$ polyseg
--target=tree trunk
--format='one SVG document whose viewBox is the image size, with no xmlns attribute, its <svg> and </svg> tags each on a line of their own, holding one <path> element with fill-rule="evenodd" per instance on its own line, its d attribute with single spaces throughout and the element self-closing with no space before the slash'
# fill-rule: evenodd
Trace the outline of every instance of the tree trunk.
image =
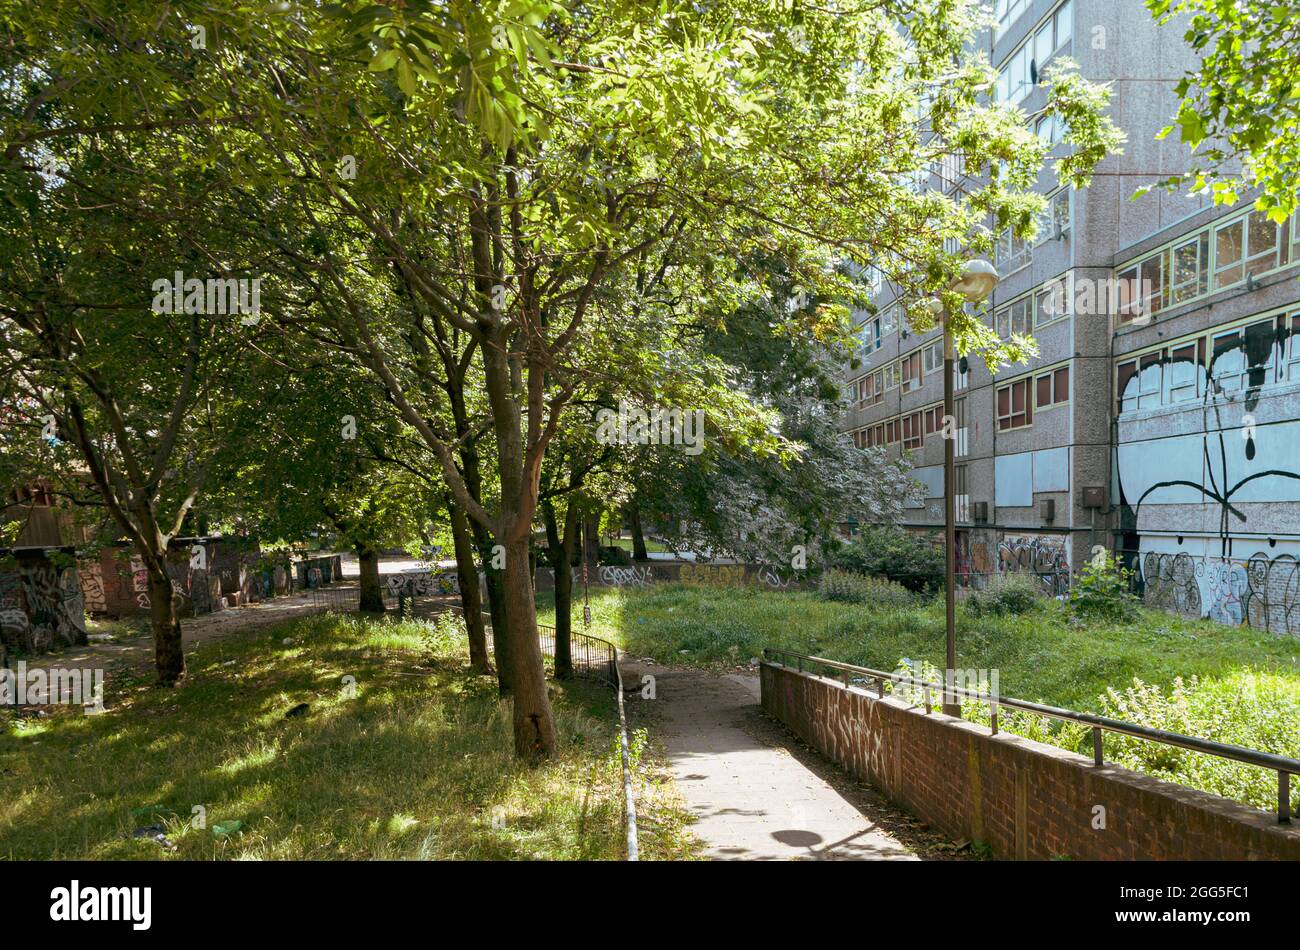
<svg viewBox="0 0 1300 950">
<path fill-rule="evenodd" d="M 588 565 L 594 567 L 598 565 L 599 532 L 600 514 L 598 510 L 587 514 L 584 520 L 585 524 L 583 543 L 583 558 Z"/>
<path fill-rule="evenodd" d="M 508 661 L 509 643 L 504 633 L 508 628 L 507 613 L 502 572 L 492 566 L 494 541 L 487 529 L 472 520 L 470 524 L 484 569 L 484 573 L 493 637 L 493 649 L 500 696 L 510 695 L 510 666 Z"/>
<path fill-rule="evenodd" d="M 454 549 L 456 559 L 461 600 L 468 633 L 471 670 L 478 675 L 490 672 L 477 569 L 475 564 L 469 523 L 466 514 L 448 494 L 447 501 L 450 516 Z"/>
<path fill-rule="evenodd" d="M 513 705 L 513 726 L 516 755 L 532 758 L 548 756 L 553 753 L 556 743 L 555 723 L 549 699 L 537 628 L 533 587 L 529 567 L 529 536 L 507 545 L 505 571 L 505 596 L 509 625 L 506 636 L 497 635 L 498 641 L 509 639 L 510 682 Z"/>
<path fill-rule="evenodd" d="M 152 564 L 148 569 L 148 582 L 150 601 L 150 616 L 155 645 L 156 666 L 159 686 L 176 686 L 186 674 L 181 626 L 176 607 L 172 583 L 164 568 Z M 147 566 L 154 559 L 146 558 Z"/>
<path fill-rule="evenodd" d="M 554 675 L 557 680 L 572 678 L 571 641 L 572 617 L 572 552 L 579 522 L 577 500 L 570 498 L 567 508 L 562 536 L 550 499 L 541 503 L 548 541 L 547 554 L 554 578 L 555 628 Z"/>
<path fill-rule="evenodd" d="M 633 557 L 634 561 L 648 561 L 648 555 L 638 506 L 634 504 L 630 509 L 629 515 L 631 523 Z"/>
<path fill-rule="evenodd" d="M 359 610 L 366 613 L 385 613 L 385 608 L 380 580 L 378 551 L 372 547 L 358 545 L 357 550 L 359 561 L 360 587 Z"/>
</svg>

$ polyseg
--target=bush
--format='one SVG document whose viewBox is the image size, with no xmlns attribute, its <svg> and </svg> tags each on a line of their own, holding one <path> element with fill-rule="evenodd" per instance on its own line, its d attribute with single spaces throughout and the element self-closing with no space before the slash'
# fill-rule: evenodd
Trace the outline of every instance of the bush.
<svg viewBox="0 0 1300 950">
<path fill-rule="evenodd" d="M 437 615 L 425 624 L 421 639 L 421 650 L 422 660 L 428 665 L 436 667 L 450 655 L 455 656 L 463 645 L 468 642 L 468 631 L 464 617 L 457 611 L 449 610 Z"/>
<path fill-rule="evenodd" d="M 890 526 L 871 526 L 864 529 L 852 543 L 841 548 L 828 557 L 826 566 L 838 570 L 887 578 L 915 592 L 935 591 L 943 586 L 945 560 L 943 548 L 934 543 L 933 535 L 923 535 Z"/>
<path fill-rule="evenodd" d="M 1101 551 L 1085 565 L 1071 590 L 1067 602 L 1070 617 L 1077 622 L 1096 620 L 1115 622 L 1134 622 L 1139 615 L 1137 598 L 1132 594 L 1132 573 L 1121 566 L 1110 552 Z"/>
<path fill-rule="evenodd" d="M 848 603 L 897 608 L 912 606 L 915 601 L 914 595 L 905 587 L 886 579 L 832 569 L 823 573 L 819 586 L 819 593 L 823 599 Z"/>
<path fill-rule="evenodd" d="M 1101 698 L 1102 714 L 1152 728 L 1171 731 L 1291 757 L 1300 756 L 1300 732 L 1294 726 L 1300 715 L 1300 696 L 1284 677 L 1267 672 L 1235 671 L 1223 679 L 1207 680 L 1194 675 L 1185 681 L 1177 676 L 1168 692 L 1134 677 L 1133 684 L 1122 691 L 1109 688 Z M 1277 773 L 1234 761 L 1115 733 L 1105 734 L 1106 756 L 1121 765 L 1269 810 L 1277 807 Z M 1291 808 L 1300 807 L 1300 789 L 1292 782 Z"/>
<path fill-rule="evenodd" d="M 991 576 L 985 588 L 970 591 L 965 601 L 967 611 L 974 617 L 1017 615 L 1029 612 L 1037 607 L 1042 595 L 1041 583 L 1035 576 L 1018 573 L 1009 573 Z"/>
</svg>

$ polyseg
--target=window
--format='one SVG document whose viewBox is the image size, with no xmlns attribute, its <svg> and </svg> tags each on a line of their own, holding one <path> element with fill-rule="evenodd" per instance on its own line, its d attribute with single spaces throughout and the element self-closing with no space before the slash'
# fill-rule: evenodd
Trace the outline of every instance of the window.
<svg viewBox="0 0 1300 950">
<path fill-rule="evenodd" d="M 1069 399 L 1069 367 L 1062 367 L 1053 371 L 1035 376 L 1035 409 L 1042 409 L 1067 403 Z"/>
<path fill-rule="evenodd" d="M 1040 327 L 1064 318 L 1069 315 L 1069 300 L 1066 280 L 1062 278 L 1048 283 L 1035 294 L 1034 327 Z"/>
<path fill-rule="evenodd" d="M 1300 312 L 1282 318 L 1282 332 L 1284 341 L 1281 350 L 1281 364 L 1279 368 L 1279 381 L 1300 381 Z"/>
<path fill-rule="evenodd" d="M 955 436 L 954 453 L 956 457 L 965 457 L 969 451 L 969 443 L 966 431 L 967 421 L 967 400 L 965 396 L 954 400 L 953 436 Z"/>
<path fill-rule="evenodd" d="M 1035 246 L 1063 237 L 1069 232 L 1071 216 L 1070 188 L 1062 188 L 1049 197 L 1047 204 L 1036 220 L 1038 225 Z"/>
<path fill-rule="evenodd" d="M 1130 388 L 1137 373 L 1137 360 L 1130 360 L 1118 364 L 1116 370 L 1116 377 L 1117 411 L 1122 413 L 1136 408 L 1136 393 L 1130 394 Z"/>
<path fill-rule="evenodd" d="M 897 361 L 893 361 L 882 369 L 884 390 L 887 391 L 896 388 L 900 385 L 900 376 L 899 365 Z"/>
<path fill-rule="evenodd" d="M 958 522 L 964 522 L 969 521 L 969 499 L 967 487 L 967 465 L 955 465 L 954 470 L 954 485 L 955 517 Z"/>
<path fill-rule="evenodd" d="M 1147 316 L 1160 310 L 1162 305 L 1166 252 L 1161 251 L 1119 272 L 1117 277 L 1118 291 L 1117 322 L 1121 324 L 1130 322 L 1136 318 Z"/>
<path fill-rule="evenodd" d="M 1199 394 L 1200 346 L 1198 340 L 1170 348 L 1170 357 L 1165 376 L 1165 386 L 1164 403 L 1169 404 L 1195 399 Z"/>
<path fill-rule="evenodd" d="M 903 448 L 909 450 L 921 448 L 923 443 L 922 416 L 921 412 L 915 412 L 902 418 L 902 434 Z"/>
<path fill-rule="evenodd" d="M 1169 289 L 1169 298 L 1171 305 L 1180 303 L 1202 295 L 1207 291 L 1208 278 L 1209 234 L 1205 232 L 1180 245 L 1176 245 L 1171 251 L 1171 259 Z"/>
<path fill-rule="evenodd" d="M 940 180 L 941 188 L 946 192 L 957 186 L 964 175 L 964 154 L 959 151 L 943 153 L 936 165 L 936 173 Z"/>
<path fill-rule="evenodd" d="M 928 345 L 922 350 L 923 362 L 923 368 L 925 373 L 933 373 L 941 370 L 943 363 L 943 340 L 938 340 Z"/>
<path fill-rule="evenodd" d="M 1162 393 L 1163 350 L 1139 357 L 1136 398 L 1136 408 L 1141 410 L 1160 406 Z"/>
<path fill-rule="evenodd" d="M 994 250 L 995 262 L 1008 273 L 1028 263 L 1030 255 L 1030 248 L 1028 242 L 1014 234 L 1012 229 L 1008 228 L 999 238 Z"/>
<path fill-rule="evenodd" d="M 1300 262 L 1300 207 L 1293 214 L 1290 221 L 1291 244 L 1290 249 L 1289 260 L 1293 263 Z"/>
<path fill-rule="evenodd" d="M 886 423 L 887 437 L 887 443 L 892 444 L 899 441 L 899 431 L 898 420 L 891 420 Z"/>
<path fill-rule="evenodd" d="M 922 359 L 920 350 L 917 350 L 900 360 L 902 388 L 904 392 L 910 392 L 920 388 L 922 381 Z"/>
<path fill-rule="evenodd" d="M 1243 377 L 1246 367 L 1245 354 L 1242 344 L 1242 330 L 1239 329 L 1216 335 L 1212 339 L 1210 378 L 1215 392 L 1232 392 L 1242 388 Z"/>
<path fill-rule="evenodd" d="M 1240 282 L 1248 276 L 1263 273 L 1280 265 L 1280 229 L 1265 213 L 1253 211 L 1237 221 L 1215 228 L 1215 288 L 1228 287 Z"/>
<path fill-rule="evenodd" d="M 1031 0 L 997 0 L 995 12 L 997 20 L 994 26 L 994 42 L 1031 6 Z"/>
<path fill-rule="evenodd" d="M 1054 115 L 1046 115 L 1038 118 L 1035 123 L 1034 130 L 1036 135 L 1042 140 L 1052 145 L 1060 143 L 1063 139 L 1067 130 L 1067 126 L 1064 120 Z"/>
<path fill-rule="evenodd" d="M 998 336 L 1002 339 L 1008 339 L 1012 335 L 1029 335 L 1034 303 L 1034 296 L 1027 296 L 1001 309 L 996 312 L 996 329 Z"/>
<path fill-rule="evenodd" d="M 1048 61 L 1072 36 L 1072 0 L 1066 0 L 1029 35 L 1026 40 L 1006 61 L 1000 70 L 996 93 L 997 101 L 1015 103 L 1028 94 L 1033 85 L 1042 81 L 1043 68 Z M 994 34 L 995 40 L 1029 5 L 1029 0 L 1008 0 L 1006 13 L 1002 13 L 1003 3 L 999 0 L 999 15 Z"/>
<path fill-rule="evenodd" d="M 935 406 L 924 411 L 924 430 L 927 435 L 942 431 L 943 427 L 943 410 L 942 406 Z"/>
<path fill-rule="evenodd" d="M 1025 427 L 1032 424 L 1032 408 L 1030 402 L 1030 387 L 1031 379 L 1028 377 L 998 388 L 996 392 L 998 430 L 1004 430 Z"/>
</svg>

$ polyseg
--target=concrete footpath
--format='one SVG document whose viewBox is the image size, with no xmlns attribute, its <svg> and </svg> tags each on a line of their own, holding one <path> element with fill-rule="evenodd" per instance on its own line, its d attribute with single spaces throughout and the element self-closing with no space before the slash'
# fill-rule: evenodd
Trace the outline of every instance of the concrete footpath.
<svg viewBox="0 0 1300 950">
<path fill-rule="evenodd" d="M 691 827 L 708 857 L 725 860 L 919 860 L 915 851 L 884 827 L 904 828 L 908 820 L 877 796 L 861 787 L 842 793 L 821 775 L 834 766 L 814 771 L 793 748 L 795 741 L 761 714 L 758 676 L 663 667 L 645 660 L 625 659 L 620 666 L 629 691 L 646 673 L 655 677 L 655 700 L 628 693 L 632 719 L 663 744 L 678 788 L 698 822 Z"/>
</svg>

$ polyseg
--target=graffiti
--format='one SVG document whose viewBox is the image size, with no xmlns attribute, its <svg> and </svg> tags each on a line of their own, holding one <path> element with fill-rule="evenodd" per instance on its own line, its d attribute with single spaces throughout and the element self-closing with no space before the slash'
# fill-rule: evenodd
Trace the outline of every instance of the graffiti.
<svg viewBox="0 0 1300 950">
<path fill-rule="evenodd" d="M 431 572 L 410 572 L 386 575 L 386 584 L 392 594 L 396 596 L 404 591 L 413 596 L 446 596 L 460 593 L 459 575 L 455 573 Z"/>
<path fill-rule="evenodd" d="M 26 613 L 21 609 L 14 607 L 0 608 L 0 651 L 5 643 L 24 644 L 28 641 L 30 628 Z"/>
<path fill-rule="evenodd" d="M 1149 552 L 1141 560 L 1141 576 L 1144 583 L 1143 600 L 1151 606 L 1197 617 L 1202 616 L 1202 604 L 1199 578 L 1204 575 L 1204 565 L 1185 553 L 1169 554 Z"/>
<path fill-rule="evenodd" d="M 1036 574 L 1049 594 L 1055 596 L 1063 594 L 1068 588 L 1070 571 L 1064 538 L 1038 535 L 1024 536 L 1005 535 L 999 543 L 998 570 L 1002 573 L 1024 572 Z"/>
<path fill-rule="evenodd" d="M 746 580 L 746 569 L 744 565 L 712 565 L 682 564 L 679 574 L 679 581 L 684 584 L 702 586 L 735 587 L 745 586 Z"/>
<path fill-rule="evenodd" d="M 38 560 L 21 559 L 16 572 L 7 572 L 0 576 L 0 635 L 9 647 L 35 653 L 47 651 L 56 645 L 65 646 L 84 644 L 87 640 L 84 625 L 84 603 L 75 567 L 59 567 L 42 557 Z"/>
<path fill-rule="evenodd" d="M 104 613 L 107 609 L 107 602 L 103 583 L 102 566 L 98 561 L 86 561 L 80 569 L 80 580 L 85 609 L 93 613 Z"/>
<path fill-rule="evenodd" d="M 1247 591 L 1247 576 L 1243 565 L 1225 561 L 1221 561 L 1208 567 L 1207 574 L 1207 618 L 1232 626 L 1240 626 L 1245 620 L 1245 598 Z"/>
<path fill-rule="evenodd" d="M 1275 633 L 1300 634 L 1300 563 L 1292 553 L 1271 556 L 1261 551 L 1244 560 L 1213 557 L 1197 557 L 1184 552 L 1146 552 L 1141 559 L 1142 596 L 1145 604 L 1189 616 L 1209 619 L 1232 626 L 1246 625 Z"/>
<path fill-rule="evenodd" d="M 1300 633 L 1300 564 L 1294 556 L 1285 554 L 1270 560 L 1267 554 L 1260 552 L 1251 557 L 1247 563 L 1246 621 L 1251 626 L 1273 632 Z"/>
<path fill-rule="evenodd" d="M 653 582 L 652 569 L 649 565 L 643 568 L 605 565 L 599 568 L 599 583 L 605 586 L 620 587 L 647 587 Z"/>
<path fill-rule="evenodd" d="M 792 578 L 784 577 L 775 569 L 765 566 L 758 568 L 755 575 L 759 583 L 774 589 L 786 589 L 792 584 Z"/>
</svg>

